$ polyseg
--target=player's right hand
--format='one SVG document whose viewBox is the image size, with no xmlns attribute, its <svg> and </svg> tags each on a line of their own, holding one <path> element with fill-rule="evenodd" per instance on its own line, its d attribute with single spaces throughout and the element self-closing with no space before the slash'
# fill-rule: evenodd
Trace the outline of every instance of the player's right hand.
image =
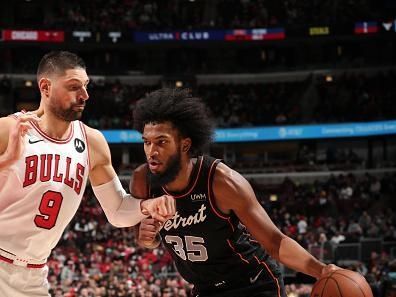
<svg viewBox="0 0 396 297">
<path fill-rule="evenodd" d="M 163 223 L 174 216 L 176 207 L 175 199 L 171 196 L 167 195 L 164 195 L 156 198 L 146 199 L 141 201 L 141 207 L 142 213 L 150 216 L 160 222 Z"/>
<path fill-rule="evenodd" d="M 152 218 L 146 218 L 141 221 L 139 228 L 139 234 L 138 238 L 139 242 L 144 242 L 142 243 L 150 244 L 154 242 L 156 238 L 156 236 L 159 231 L 161 227 L 161 223 L 156 220 Z"/>
<path fill-rule="evenodd" d="M 32 128 L 29 122 L 31 121 L 37 123 L 41 120 L 35 113 L 28 112 L 18 117 L 14 125 L 12 125 L 9 131 L 8 144 L 6 149 L 3 155 L 4 160 L 10 163 L 16 162 L 20 156 L 24 149 L 24 137 L 28 131 L 28 130 Z"/>
<path fill-rule="evenodd" d="M 342 269 L 341 268 L 333 264 L 328 264 L 322 268 L 320 277 L 317 279 L 322 278 L 336 270 Z"/>
</svg>

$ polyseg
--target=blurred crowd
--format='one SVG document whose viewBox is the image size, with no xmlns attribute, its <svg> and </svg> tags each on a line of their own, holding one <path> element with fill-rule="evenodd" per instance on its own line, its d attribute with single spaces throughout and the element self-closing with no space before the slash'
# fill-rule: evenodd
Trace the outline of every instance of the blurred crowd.
<svg viewBox="0 0 396 297">
<path fill-rule="evenodd" d="M 396 78 L 396 73 L 392 71 L 371 76 L 352 74 L 346 74 L 335 78 L 330 83 L 323 80 L 315 81 L 310 79 L 300 82 L 263 83 L 238 85 L 231 84 L 209 85 L 200 85 L 193 92 L 204 99 L 207 103 L 219 128 L 279 125 L 349 122 L 359 122 L 392 119 L 396 118 L 396 105 L 391 102 L 396 97 L 396 88 L 394 82 Z M 109 84 L 94 82 L 90 87 L 90 96 L 93 101 L 88 101 L 84 121 L 90 126 L 102 129 L 132 128 L 132 114 L 136 101 L 142 97 L 147 92 L 160 88 L 159 85 L 149 87 L 145 86 L 132 86 L 117 82 Z"/>
<path fill-rule="evenodd" d="M 309 77 L 302 81 L 268 83 L 230 84 L 200 85 L 192 86 L 193 94 L 203 98 L 207 104 L 218 128 L 246 127 L 284 125 L 325 123 L 360 122 L 388 120 L 396 119 L 396 105 L 392 103 L 396 95 L 396 72 L 392 70 L 378 73 L 374 75 L 346 73 L 342 75 L 331 77 L 331 81 L 326 81 L 326 77 Z M 99 79 L 90 83 L 89 88 L 90 99 L 86 104 L 83 120 L 89 126 L 100 129 L 130 129 L 133 125 L 132 115 L 136 102 L 148 92 L 161 88 L 160 84 L 148 86 L 126 84 L 119 81 L 107 82 Z M 0 104 L 7 107 L 13 100 L 9 98 L 16 98 L 13 110 L 18 109 L 17 103 L 27 101 L 32 102 L 37 101 L 38 92 L 34 86 L 15 87 L 7 76 L 3 76 L 0 80 Z M 7 115 L 7 109 L 2 109 L 0 114 Z"/>
<path fill-rule="evenodd" d="M 396 269 L 395 260 L 389 249 L 378 250 L 374 248 L 368 258 L 344 265 L 342 256 L 332 256 L 339 245 L 343 243 L 359 242 L 362 238 L 373 237 L 396 245 L 396 212 L 390 201 L 396 192 L 396 175 L 387 175 L 380 177 L 366 175 L 360 178 L 350 175 L 331 176 L 327 181 L 307 184 L 298 184 L 286 178 L 283 184 L 270 187 L 251 179 L 258 198 L 278 227 L 324 261 L 338 261 L 340 265 L 363 273 L 378 294 L 386 289 L 387 280 Z M 187 296 L 192 289 L 176 272 L 169 255 L 162 247 L 152 250 L 140 248 L 136 246 L 133 228 L 116 229 L 107 223 L 104 215 L 91 190 L 87 189 L 81 207 L 48 262 L 50 268 L 49 277 L 53 296 L 107 296 L 166 297 Z M 287 289 L 296 296 L 309 296 L 310 285 L 290 284 Z M 315 253 L 316 246 L 322 246 L 321 253 Z M 272 199 L 275 194 L 278 199 Z"/>
<path fill-rule="evenodd" d="M 51 286 L 52 296 L 73 297 L 104 296 L 108 297 L 135 296 L 143 297 L 156 296 L 170 297 L 175 296 L 187 296 L 191 289 L 189 285 L 176 273 L 169 255 L 163 248 L 151 250 L 141 248 L 136 245 L 133 227 L 116 229 L 107 222 L 102 210 L 93 195 L 91 189 L 87 189 L 80 209 L 68 228 L 64 233 L 61 241 L 53 252 L 49 262 L 49 281 Z"/>
<path fill-rule="evenodd" d="M 285 178 L 284 182 L 277 186 L 270 186 L 261 184 L 254 180 L 251 181 L 259 199 L 269 213 L 271 217 L 285 234 L 295 238 L 306 247 L 310 244 L 322 240 L 321 236 L 325 235 L 330 240 L 337 244 L 341 242 L 357 242 L 363 237 L 381 237 L 385 240 L 396 241 L 396 214 L 391 206 L 392 194 L 396 193 L 396 174 L 387 174 L 380 178 L 368 174 L 358 177 L 352 174 L 332 176 L 328 180 L 301 184 L 294 182 L 289 178 Z M 271 199 L 271 195 L 276 195 L 277 199 Z"/>
<path fill-rule="evenodd" d="M 311 25 L 318 26 L 329 25 L 335 33 L 352 32 L 353 24 L 359 21 L 394 20 L 396 9 L 395 1 L 353 0 L 311 0 L 307 1 L 231 0 L 204 1 L 200 0 L 120 0 L 52 1 L 37 0 L 5 2 L 0 5 L 3 11 L 0 26 L 4 28 L 33 28 L 104 31 L 133 30 L 184 30 L 273 27 L 286 27 L 290 35 Z M 363 273 L 377 296 L 383 296 L 390 284 L 396 284 L 396 214 L 393 199 L 396 193 L 396 174 L 386 174 L 382 176 L 346 174 L 311 183 L 298 183 L 289 178 L 276 185 L 263 184 L 258 178 L 250 180 L 260 202 L 278 227 L 320 259 Z M 384 71 L 376 73 L 312 76 L 300 81 L 208 85 L 191 83 L 194 94 L 205 100 L 219 128 L 391 120 L 396 118 L 396 71 Z M 133 228 L 118 229 L 110 226 L 89 187 L 86 192 L 81 206 L 49 260 L 49 279 L 52 296 L 77 297 L 165 297 L 188 296 L 192 288 L 177 274 L 169 254 L 162 247 L 152 250 L 137 247 Z M 274 70 L 353 68 L 374 65 L 393 65 L 395 60 L 393 55 L 394 43 L 381 42 L 361 51 L 362 43 L 342 42 L 305 47 L 298 43 L 279 47 L 268 44 L 260 47 L 216 48 L 209 50 L 201 48 L 165 49 L 160 47 L 161 54 L 151 49 L 106 50 L 101 48 L 82 53 L 91 73 L 123 74 L 130 70 L 140 73 L 195 75 L 201 73 L 253 73 Z M 87 104 L 83 120 L 89 126 L 100 129 L 132 129 L 132 115 L 136 102 L 148 92 L 159 89 L 161 85 L 131 85 L 117 81 L 94 80 L 89 87 L 90 99 Z M 262 156 L 239 158 L 233 167 L 245 171 L 253 167 L 266 168 L 267 172 L 320 171 L 365 167 L 364 161 L 352 149 L 328 148 L 323 167 L 311 147 L 302 145 L 289 165 L 264 164 Z M 26 55 L 26 48 L 0 51 L 4 63 L 0 67 L 3 73 L 34 73 L 37 61 L 43 54 L 36 48 L 29 48 L 29 59 Z M 6 109 L 17 110 L 17 103 L 26 100 L 29 104 L 36 100 L 34 86 L 17 87 L 15 82 L 5 76 L 0 79 L 0 107 L 0 114 L 7 115 Z M 369 237 L 377 240 L 360 259 L 351 260 L 339 249 L 345 243 L 360 244 Z M 287 286 L 290 296 L 309 297 L 311 285 L 291 282 Z M 134 165 L 124 165 L 128 174 Z"/>
<path fill-rule="evenodd" d="M 389 2 L 381 3 L 369 0 L 353 0 L 345 1 L 337 0 L 315 1 L 317 0 L 303 1 L 290 0 L 284 1 L 252 0 L 227 0 L 209 1 L 173 0 L 169 1 L 151 0 L 113 0 L 109 1 L 99 0 L 79 1 L 73 0 L 71 1 L 57 1 L 43 9 L 43 22 L 35 22 L 34 26 L 40 23 L 49 28 L 66 28 L 92 30 L 118 30 L 135 29 L 139 30 L 154 29 L 164 30 L 169 29 L 235 28 L 243 28 L 311 24 L 315 25 L 322 24 L 337 24 L 341 26 L 355 21 L 370 20 L 377 17 L 387 15 L 393 7 Z M 26 21 L 26 16 L 21 15 L 21 19 Z M 18 18 L 14 22 L 18 26 Z M 30 18 L 31 23 L 36 19 Z"/>
</svg>

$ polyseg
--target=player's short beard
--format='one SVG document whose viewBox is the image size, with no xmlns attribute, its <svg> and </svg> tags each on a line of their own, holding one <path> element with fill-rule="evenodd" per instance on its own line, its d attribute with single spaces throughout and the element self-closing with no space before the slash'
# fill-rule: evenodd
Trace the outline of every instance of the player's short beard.
<svg viewBox="0 0 396 297">
<path fill-rule="evenodd" d="M 156 187 L 164 186 L 169 183 L 175 180 L 181 169 L 181 155 L 180 151 L 178 151 L 172 156 L 171 156 L 168 162 L 166 170 L 164 172 L 156 174 L 152 173 L 149 169 L 149 178 L 153 187 L 158 186 Z"/>
<path fill-rule="evenodd" d="M 51 112 L 59 118 L 67 122 L 71 122 L 72 121 L 81 119 L 82 115 L 82 111 L 77 111 L 73 110 L 73 105 L 72 105 L 67 109 L 63 109 L 60 105 L 55 102 L 55 100 L 51 100 L 50 108 Z"/>
</svg>

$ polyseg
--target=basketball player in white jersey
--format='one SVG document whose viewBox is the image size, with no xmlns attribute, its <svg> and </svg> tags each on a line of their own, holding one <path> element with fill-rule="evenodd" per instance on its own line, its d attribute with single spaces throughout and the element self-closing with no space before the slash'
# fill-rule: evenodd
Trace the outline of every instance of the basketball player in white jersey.
<svg viewBox="0 0 396 297">
<path fill-rule="evenodd" d="M 89 96 L 87 92 L 88 78 L 84 62 L 77 55 L 67 52 L 52 52 L 45 55 L 38 66 L 37 79 L 41 95 L 40 109 L 33 113 L 17 113 L 5 118 L 0 118 L 0 297 L 18 297 L 49 296 L 46 259 L 59 240 L 64 230 L 75 214 L 79 206 L 88 178 L 99 201 L 110 223 L 118 227 L 133 226 L 149 215 L 163 222 L 172 217 L 175 211 L 174 199 L 170 195 L 148 200 L 139 200 L 126 194 L 112 166 L 109 147 L 103 135 L 98 131 L 88 127 L 79 121 Z"/>
</svg>

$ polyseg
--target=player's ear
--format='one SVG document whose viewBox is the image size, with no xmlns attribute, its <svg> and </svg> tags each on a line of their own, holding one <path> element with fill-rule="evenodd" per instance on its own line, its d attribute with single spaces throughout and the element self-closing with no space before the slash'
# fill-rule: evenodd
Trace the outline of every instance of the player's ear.
<svg viewBox="0 0 396 297">
<path fill-rule="evenodd" d="M 47 96 L 49 96 L 50 89 L 51 83 L 51 81 L 47 78 L 43 77 L 39 79 L 38 86 L 41 94 L 43 94 Z"/>
<path fill-rule="evenodd" d="M 183 138 L 182 145 L 182 151 L 184 152 L 188 152 L 190 150 L 191 146 L 192 143 L 191 138 L 185 138 L 184 140 Z"/>
</svg>

